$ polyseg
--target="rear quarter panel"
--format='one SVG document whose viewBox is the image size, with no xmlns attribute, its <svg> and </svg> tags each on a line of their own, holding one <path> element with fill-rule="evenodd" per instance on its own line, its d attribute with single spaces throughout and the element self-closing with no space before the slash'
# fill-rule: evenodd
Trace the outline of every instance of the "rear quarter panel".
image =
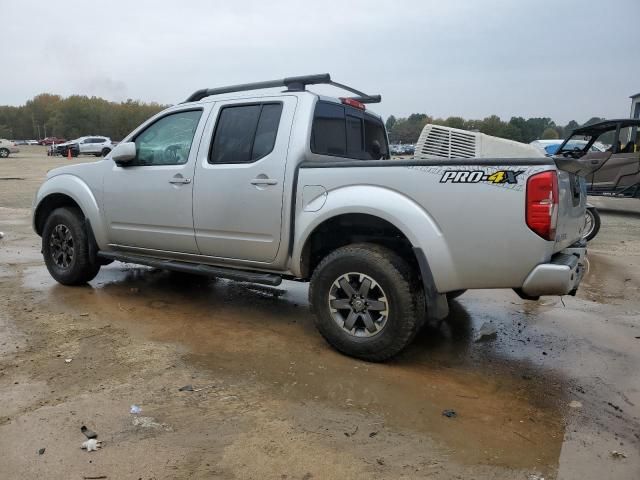
<svg viewBox="0 0 640 480">
<path fill-rule="evenodd" d="M 309 162 L 300 168 L 297 195 L 293 259 L 299 259 L 305 240 L 320 223 L 336 215 L 347 213 L 365 213 L 378 216 L 392 223 L 404 233 L 414 246 L 422 248 L 428 259 L 438 291 L 443 292 L 459 289 L 484 288 L 508 288 L 519 287 L 533 267 L 549 259 L 554 249 L 554 242 L 545 241 L 527 227 L 525 221 L 525 190 L 527 178 L 535 173 L 554 168 L 552 165 L 502 165 L 486 166 L 464 165 L 393 165 L 391 160 L 385 166 L 371 167 L 361 164 L 352 167 L 308 168 Z M 481 171 L 485 177 L 500 171 L 519 171 L 513 183 L 494 184 L 486 181 L 453 183 L 449 171 Z M 302 194 L 306 186 L 322 186 L 325 191 L 323 202 Z M 293 269 L 299 271 L 299 263 Z"/>
</svg>

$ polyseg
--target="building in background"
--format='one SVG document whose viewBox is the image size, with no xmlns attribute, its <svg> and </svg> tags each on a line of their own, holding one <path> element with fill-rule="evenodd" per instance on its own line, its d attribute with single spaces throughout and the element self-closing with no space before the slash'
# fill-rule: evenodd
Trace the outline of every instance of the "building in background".
<svg viewBox="0 0 640 480">
<path fill-rule="evenodd" d="M 640 93 L 636 93 L 638 94 L 633 95 L 630 97 L 632 101 L 631 106 L 630 118 L 640 118 Z"/>
</svg>

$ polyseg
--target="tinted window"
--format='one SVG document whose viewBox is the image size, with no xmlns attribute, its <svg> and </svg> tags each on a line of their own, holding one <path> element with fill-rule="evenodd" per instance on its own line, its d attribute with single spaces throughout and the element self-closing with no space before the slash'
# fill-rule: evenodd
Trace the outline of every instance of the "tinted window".
<svg viewBox="0 0 640 480">
<path fill-rule="evenodd" d="M 265 156 L 273 150 L 282 110 L 282 104 L 270 104 L 263 106 L 256 132 L 252 153 L 252 162 Z"/>
<path fill-rule="evenodd" d="M 388 151 L 385 130 L 383 124 L 379 119 L 365 115 L 365 144 L 366 158 L 375 160 L 388 157 Z"/>
<path fill-rule="evenodd" d="M 282 104 L 263 104 L 259 105 L 243 105 L 223 108 L 219 115 L 209 158 L 209 163 L 250 163 L 263 157 L 272 151 L 274 146 L 282 110 Z"/>
<path fill-rule="evenodd" d="M 183 164 L 187 162 L 194 135 L 202 113 L 201 109 L 175 113 L 162 117 L 135 137 L 137 155 L 135 165 L 168 165 Z"/>
<path fill-rule="evenodd" d="M 380 120 L 357 109 L 329 102 L 318 102 L 314 114 L 311 139 L 311 149 L 313 153 L 357 159 L 374 159 L 389 158 L 386 136 L 384 126 Z"/>
<path fill-rule="evenodd" d="M 346 115 L 347 156 L 352 157 L 359 158 L 363 150 L 363 142 L 362 119 L 351 115 Z"/>
<path fill-rule="evenodd" d="M 340 105 L 322 102 L 319 102 L 316 106 L 312 131 L 312 142 L 311 149 L 315 153 L 339 156 L 346 156 L 346 140 L 345 117 L 344 107 Z"/>
</svg>

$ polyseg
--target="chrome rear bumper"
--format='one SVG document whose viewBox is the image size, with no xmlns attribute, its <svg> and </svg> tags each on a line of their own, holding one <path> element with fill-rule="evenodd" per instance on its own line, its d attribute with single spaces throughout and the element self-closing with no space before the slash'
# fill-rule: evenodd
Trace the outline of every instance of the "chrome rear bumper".
<svg viewBox="0 0 640 480">
<path fill-rule="evenodd" d="M 584 259 L 586 255 L 586 242 L 580 242 L 554 255 L 549 263 L 541 264 L 535 267 L 529 274 L 525 280 L 521 289 L 522 293 L 528 296 L 535 297 L 545 295 L 564 295 L 569 294 L 574 295 L 583 277 L 585 268 L 584 263 Z"/>
</svg>

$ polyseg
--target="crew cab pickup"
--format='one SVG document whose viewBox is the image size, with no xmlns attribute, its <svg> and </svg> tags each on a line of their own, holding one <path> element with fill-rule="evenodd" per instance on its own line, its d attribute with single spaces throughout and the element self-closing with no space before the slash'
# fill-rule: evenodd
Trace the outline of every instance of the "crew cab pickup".
<svg viewBox="0 0 640 480">
<path fill-rule="evenodd" d="M 51 275 L 63 285 L 78 285 L 94 279 L 103 264 L 116 260 L 166 269 L 278 286 L 282 279 L 310 282 L 309 296 L 319 331 L 332 346 L 349 355 L 371 361 L 387 360 L 408 345 L 428 318 L 443 319 L 448 313 L 448 302 L 468 289 L 513 289 L 523 298 L 535 300 L 542 295 L 574 294 L 582 278 L 586 244 L 581 241 L 585 210 L 584 181 L 560 159 L 542 157 L 529 159 L 390 160 L 385 124 L 366 106 L 381 99 L 331 81 L 328 73 L 197 91 L 183 103 L 170 107 L 142 124 L 100 161 L 54 169 L 36 194 L 32 226 L 41 237 L 44 260 Z M 324 83 L 346 90 L 352 96 L 335 98 L 315 94 L 306 87 Z"/>
</svg>

